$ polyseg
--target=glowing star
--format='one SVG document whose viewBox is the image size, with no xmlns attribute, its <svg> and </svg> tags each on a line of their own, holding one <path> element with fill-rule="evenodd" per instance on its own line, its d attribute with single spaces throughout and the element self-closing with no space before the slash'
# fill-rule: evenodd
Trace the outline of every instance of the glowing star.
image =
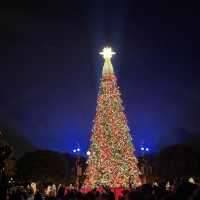
<svg viewBox="0 0 200 200">
<path fill-rule="evenodd" d="M 105 47 L 102 52 L 99 53 L 103 56 L 104 59 L 110 59 L 112 56 L 113 54 L 114 56 L 115 52 L 113 52 L 111 47 Z"/>
</svg>

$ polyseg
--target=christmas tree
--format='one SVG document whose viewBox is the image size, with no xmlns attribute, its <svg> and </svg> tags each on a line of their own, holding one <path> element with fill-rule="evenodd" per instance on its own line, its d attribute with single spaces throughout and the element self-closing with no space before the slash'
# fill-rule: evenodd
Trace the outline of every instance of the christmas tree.
<svg viewBox="0 0 200 200">
<path fill-rule="evenodd" d="M 88 159 L 87 163 L 86 176 L 83 187 L 86 188 L 92 188 L 97 187 L 101 185 L 105 185 L 114 188 L 120 188 L 118 187 L 128 188 L 131 184 L 135 186 L 141 184 L 139 176 L 139 171 L 137 165 L 138 161 L 134 154 L 134 148 L 133 146 L 129 128 L 127 124 L 127 121 L 122 104 L 121 96 L 111 61 L 111 58 L 114 53 L 111 48 L 106 47 L 100 54 L 103 55 L 104 61 L 102 76 L 100 84 L 100 89 L 97 102 L 96 114 L 92 131 L 91 142 L 90 147 L 88 151 Z"/>
</svg>

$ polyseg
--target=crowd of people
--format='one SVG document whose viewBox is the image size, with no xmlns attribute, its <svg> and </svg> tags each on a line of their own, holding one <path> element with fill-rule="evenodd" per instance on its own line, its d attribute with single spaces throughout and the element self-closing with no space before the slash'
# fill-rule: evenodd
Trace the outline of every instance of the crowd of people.
<svg viewBox="0 0 200 200">
<path fill-rule="evenodd" d="M 32 183 L 26 186 L 14 186 L 9 188 L 7 195 L 6 200 L 117 200 L 115 199 L 122 200 L 200 200 L 200 185 L 192 180 L 187 181 L 182 181 L 178 183 L 171 183 L 167 182 L 158 184 L 159 183 L 149 184 L 145 184 L 140 187 L 136 188 L 130 188 L 126 190 L 122 190 L 120 194 L 116 195 L 110 188 L 106 187 L 101 187 L 101 189 L 97 188 L 85 193 L 80 190 L 75 189 L 72 185 L 68 186 L 60 185 L 56 186 L 55 184 L 47 185 L 36 185 L 36 183 Z"/>
</svg>

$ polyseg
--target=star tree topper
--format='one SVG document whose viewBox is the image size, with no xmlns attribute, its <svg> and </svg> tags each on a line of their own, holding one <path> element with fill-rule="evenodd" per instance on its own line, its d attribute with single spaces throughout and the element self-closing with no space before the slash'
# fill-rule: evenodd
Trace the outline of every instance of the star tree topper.
<svg viewBox="0 0 200 200">
<path fill-rule="evenodd" d="M 111 59 L 112 55 L 116 54 L 117 53 L 113 52 L 111 47 L 105 47 L 102 52 L 99 53 L 103 56 L 104 59 Z"/>
</svg>

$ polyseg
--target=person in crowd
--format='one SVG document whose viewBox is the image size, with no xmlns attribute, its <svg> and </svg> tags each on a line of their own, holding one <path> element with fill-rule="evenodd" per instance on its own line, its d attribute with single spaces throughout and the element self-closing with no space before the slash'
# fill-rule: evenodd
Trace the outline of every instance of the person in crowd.
<svg viewBox="0 0 200 200">
<path fill-rule="evenodd" d="M 27 194 L 28 196 L 27 200 L 34 200 L 34 191 L 31 186 L 28 190 Z"/>
</svg>

